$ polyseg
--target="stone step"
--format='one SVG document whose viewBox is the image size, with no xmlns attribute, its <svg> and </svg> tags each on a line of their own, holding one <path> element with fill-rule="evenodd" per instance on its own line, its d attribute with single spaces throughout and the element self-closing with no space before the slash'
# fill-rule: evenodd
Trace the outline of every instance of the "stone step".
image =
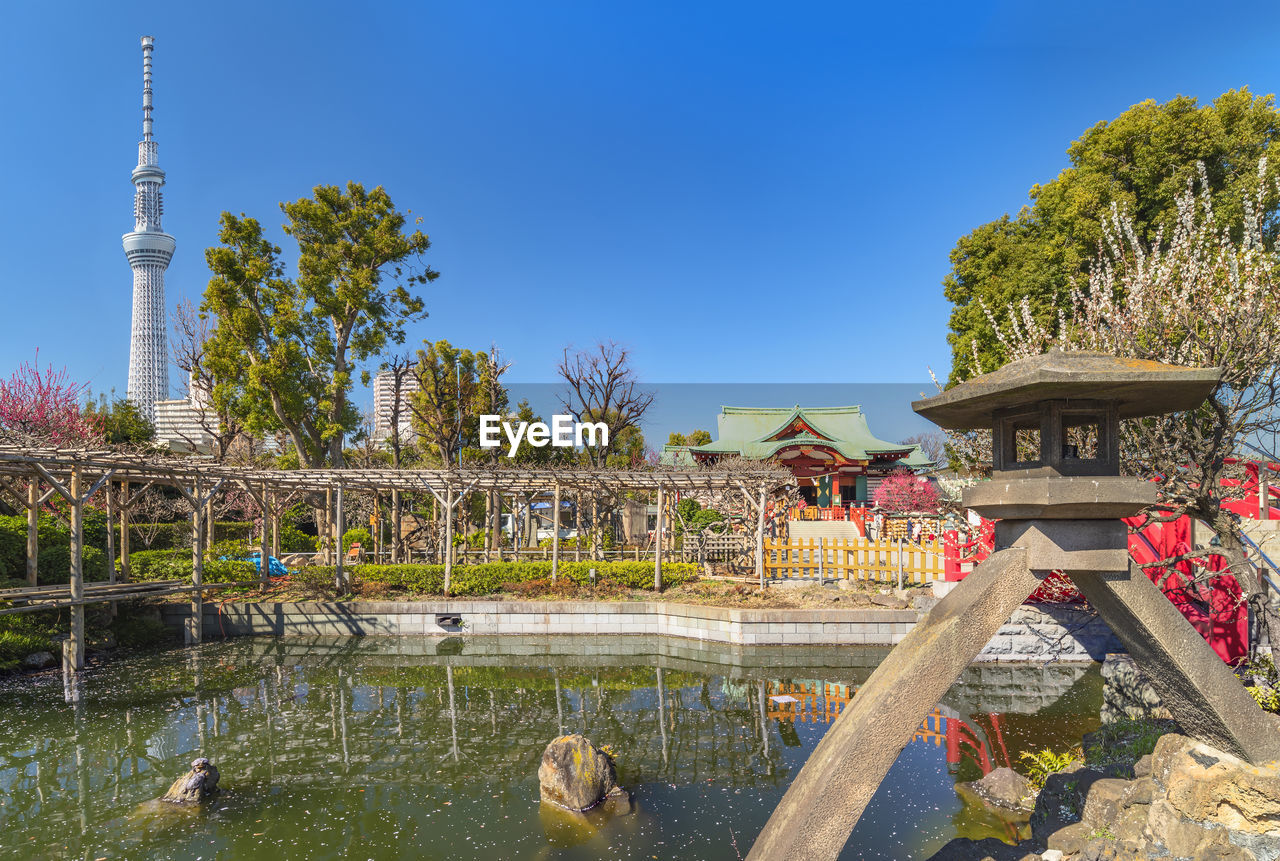
<svg viewBox="0 0 1280 861">
<path fill-rule="evenodd" d="M 788 525 L 790 541 L 802 540 L 837 539 L 851 540 L 863 537 L 855 523 L 844 521 L 790 521 Z"/>
</svg>

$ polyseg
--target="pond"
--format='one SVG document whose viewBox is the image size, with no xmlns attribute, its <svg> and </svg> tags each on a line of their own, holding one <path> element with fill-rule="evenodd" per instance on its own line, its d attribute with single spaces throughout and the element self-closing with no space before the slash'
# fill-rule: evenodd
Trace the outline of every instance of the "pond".
<svg viewBox="0 0 1280 861">
<path fill-rule="evenodd" d="M 0 857 L 112 859 L 735 859 L 745 854 L 779 799 L 828 726 L 887 651 L 862 647 L 734 647 L 655 637 L 579 638 L 250 638 L 127 658 L 91 671 L 73 686 L 56 673 L 0 681 Z M 841 857 L 852 859 L 925 858 L 953 836 L 1013 836 L 1016 828 L 960 801 L 954 784 L 1017 761 L 1023 749 L 1067 747 L 1096 726 L 1102 684 L 1095 666 L 973 665 L 926 721 L 881 786 Z M 536 771 L 546 742 L 565 732 L 579 732 L 616 752 L 620 783 L 633 792 L 633 812 L 571 830 L 540 810 Z M 200 811 L 153 803 L 196 755 L 206 755 L 221 769 L 223 793 Z"/>
</svg>

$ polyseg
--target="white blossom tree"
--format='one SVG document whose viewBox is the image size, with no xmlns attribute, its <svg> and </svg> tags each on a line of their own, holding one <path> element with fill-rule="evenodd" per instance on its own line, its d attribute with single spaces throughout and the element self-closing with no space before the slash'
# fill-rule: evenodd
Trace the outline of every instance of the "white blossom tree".
<svg viewBox="0 0 1280 861">
<path fill-rule="evenodd" d="M 1211 553 L 1221 555 L 1274 642 L 1280 642 L 1280 618 L 1265 604 L 1261 571 L 1248 560 L 1237 516 L 1222 506 L 1242 490 L 1223 481 L 1245 476 L 1241 461 L 1255 455 L 1250 447 L 1273 440 L 1280 427 L 1280 294 L 1276 280 L 1280 257 L 1264 243 L 1266 214 L 1280 188 L 1266 185 L 1266 159 L 1259 164 L 1256 193 L 1244 202 L 1242 224 L 1224 226 L 1215 216 L 1203 165 L 1197 183 L 1190 183 L 1177 201 L 1177 220 L 1168 238 L 1162 232 L 1149 246 L 1140 239 L 1129 216 L 1114 206 L 1103 226 L 1104 246 L 1091 269 L 1087 285 L 1073 287 L 1070 313 L 1062 315 L 1052 329 L 1036 322 L 1026 301 L 1002 315 L 983 307 L 994 326 L 1007 362 L 1053 349 L 1094 351 L 1179 365 L 1222 368 L 1222 380 L 1198 410 L 1124 421 L 1121 432 L 1121 460 L 1124 473 L 1158 481 L 1161 495 L 1153 519 L 1173 519 L 1185 514 L 1208 524 L 1221 544 L 1162 561 L 1167 567 L 1183 559 L 1200 560 Z M 948 447 L 953 459 L 977 473 L 990 466 L 990 432 L 949 433 Z"/>
</svg>

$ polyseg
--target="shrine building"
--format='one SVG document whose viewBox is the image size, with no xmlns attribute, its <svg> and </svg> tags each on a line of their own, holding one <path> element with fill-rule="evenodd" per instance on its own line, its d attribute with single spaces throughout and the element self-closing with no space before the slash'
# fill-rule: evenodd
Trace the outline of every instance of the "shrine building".
<svg viewBox="0 0 1280 861">
<path fill-rule="evenodd" d="M 752 460 L 771 460 L 788 468 L 798 480 L 801 493 L 808 504 L 820 506 L 865 505 L 874 495 L 876 487 L 885 476 L 900 469 L 918 471 L 934 465 L 917 446 L 891 443 L 873 436 L 860 406 L 805 408 L 798 406 L 790 408 L 723 407 L 717 421 L 717 440 L 700 446 L 664 446 L 662 461 L 669 464 L 712 463 L 725 456 L 738 456 Z"/>
</svg>

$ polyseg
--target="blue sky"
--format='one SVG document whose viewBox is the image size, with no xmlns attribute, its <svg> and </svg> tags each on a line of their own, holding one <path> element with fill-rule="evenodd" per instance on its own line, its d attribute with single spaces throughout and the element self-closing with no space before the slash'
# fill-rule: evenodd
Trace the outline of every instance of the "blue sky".
<svg viewBox="0 0 1280 861">
<path fill-rule="evenodd" d="M 165 225 L 179 245 L 167 278 L 169 301 L 198 300 L 208 277 L 202 258 L 223 209 L 254 215 L 267 224 L 292 260 L 277 202 L 306 196 L 317 183 L 381 183 L 399 206 L 423 216 L 440 278 L 423 293 L 431 316 L 410 334 L 482 349 L 495 340 L 514 361 L 512 380 L 550 381 L 563 346 L 613 339 L 630 346 L 641 378 L 655 382 L 917 382 L 948 368 L 947 306 L 939 287 L 954 240 L 977 225 L 1021 206 L 1032 183 L 1049 180 L 1066 165 L 1064 149 L 1081 131 L 1143 99 L 1188 94 L 1207 100 L 1234 86 L 1272 94 L 1280 77 L 1278 4 L 1235 3 L 1225 15 L 1207 4 L 1113 3 L 874 4 L 636 3 L 223 3 L 213 4 L 11 4 L 0 35 L 0 159 L 9 170 L 0 215 L 0 372 L 39 354 L 99 390 L 125 390 L 132 281 L 119 239 L 132 226 L 130 174 L 140 133 L 141 34 L 156 36 L 156 134 L 167 175 Z"/>
</svg>

